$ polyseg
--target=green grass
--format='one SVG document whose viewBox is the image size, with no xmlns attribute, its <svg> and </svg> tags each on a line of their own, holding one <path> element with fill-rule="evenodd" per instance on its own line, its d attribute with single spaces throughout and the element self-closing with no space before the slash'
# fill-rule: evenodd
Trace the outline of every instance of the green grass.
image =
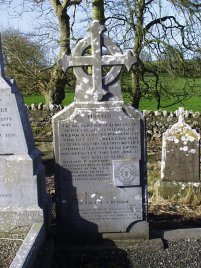
<svg viewBox="0 0 201 268">
<path fill-rule="evenodd" d="M 178 107 L 183 107 L 187 110 L 197 111 L 201 112 L 201 97 L 192 96 L 190 99 L 183 102 L 170 107 L 164 108 L 161 110 L 174 111 L 178 109 Z M 139 109 L 142 110 L 149 110 L 153 111 L 157 110 L 157 102 L 154 100 L 149 100 L 143 99 L 141 100 Z M 37 104 L 41 103 L 45 103 L 44 97 L 40 95 L 32 95 L 30 96 L 24 96 L 24 100 L 27 105 L 31 105 L 32 103 Z M 65 106 L 68 105 L 73 102 L 74 95 L 75 94 L 71 92 L 67 92 L 65 95 L 65 100 L 61 103 Z M 124 100 L 126 104 L 130 104 L 131 102 L 131 95 L 128 93 L 123 93 Z M 164 101 L 163 100 L 163 105 L 168 104 L 168 100 Z"/>
<path fill-rule="evenodd" d="M 184 107 L 186 111 L 187 110 L 191 111 L 197 111 L 201 112 L 201 97 L 198 97 L 194 96 L 189 99 L 180 103 L 169 107 L 163 108 L 160 109 L 163 110 L 169 111 L 173 111 L 177 110 L 180 107 Z M 157 110 L 157 102 L 154 100 L 142 100 L 140 103 L 140 110 L 149 110 L 153 111 Z M 169 103 L 169 101 L 167 100 L 165 100 L 161 103 L 164 105 L 168 105 Z"/>
<path fill-rule="evenodd" d="M 24 100 L 24 102 L 28 105 L 30 105 L 34 103 L 34 104 L 45 103 L 45 100 L 43 96 L 41 95 L 30 95 L 26 96 L 23 96 Z"/>
<path fill-rule="evenodd" d="M 162 81 L 163 81 L 163 85 L 166 89 L 168 86 L 168 91 L 173 93 L 177 92 L 182 92 L 183 88 L 185 88 L 186 92 L 186 94 L 190 94 L 189 98 L 177 104 L 170 106 L 169 105 L 173 103 L 177 99 L 171 99 L 169 96 L 165 97 L 164 94 L 163 89 L 161 89 L 162 94 L 160 95 L 162 96 L 161 101 L 161 106 L 162 106 L 161 110 L 174 111 L 178 109 L 178 107 L 183 107 L 187 110 L 197 111 L 201 112 L 201 78 L 195 78 L 197 79 L 189 78 L 188 79 L 179 77 L 174 79 L 168 75 L 164 75 Z M 154 111 L 157 110 L 157 103 L 156 98 L 155 100 L 153 96 L 150 100 L 148 95 L 147 98 L 142 98 L 141 100 L 139 109 L 142 110 L 150 110 Z M 146 82 L 148 83 L 150 87 L 155 82 L 153 78 L 154 77 L 148 77 L 146 78 Z M 125 81 L 124 86 L 128 86 L 129 82 L 130 81 Z M 130 101 L 127 95 L 127 103 L 132 102 Z"/>
<path fill-rule="evenodd" d="M 73 102 L 74 98 L 74 93 L 72 92 L 66 92 L 65 94 L 65 98 L 62 103 L 62 105 L 66 106 Z"/>
<path fill-rule="evenodd" d="M 35 104 L 43 103 L 44 105 L 45 101 L 45 98 L 41 95 L 30 95 L 28 96 L 23 96 L 24 100 L 24 102 L 28 105 L 30 105 L 34 103 Z M 72 92 L 66 92 L 65 94 L 65 98 L 62 103 L 63 106 L 68 105 L 73 102 L 74 97 L 74 93 Z"/>
<path fill-rule="evenodd" d="M 183 107 L 187 110 L 197 111 L 201 112 L 201 79 L 187 79 L 187 85 L 186 83 L 186 79 L 182 78 L 177 78 L 173 79 L 165 75 L 163 80 L 166 86 L 166 83 L 170 89 L 177 92 L 186 85 L 187 89 L 192 95 L 189 99 L 182 102 L 178 104 L 172 106 L 161 108 L 162 110 L 173 111 L 177 110 L 179 107 Z M 154 111 L 157 110 L 157 102 L 153 97 L 151 100 L 142 98 L 139 109 L 142 110 L 150 110 Z M 24 96 L 24 100 L 27 105 L 31 105 L 33 103 L 37 104 L 41 103 L 45 103 L 44 97 L 40 95 L 32 95 L 30 96 Z M 130 104 L 132 99 L 132 98 L 129 92 L 125 92 L 129 87 L 130 82 L 129 81 L 129 77 L 127 76 L 128 79 L 123 78 L 124 85 L 122 87 L 124 100 L 126 104 Z M 74 93 L 68 90 L 65 94 L 65 98 L 62 103 L 65 107 L 65 105 L 69 105 L 73 101 L 74 97 Z M 168 97 L 163 97 L 161 102 L 162 106 L 166 106 L 172 102 Z M 153 77 L 147 77 L 147 81 L 149 84 L 153 83 Z"/>
</svg>

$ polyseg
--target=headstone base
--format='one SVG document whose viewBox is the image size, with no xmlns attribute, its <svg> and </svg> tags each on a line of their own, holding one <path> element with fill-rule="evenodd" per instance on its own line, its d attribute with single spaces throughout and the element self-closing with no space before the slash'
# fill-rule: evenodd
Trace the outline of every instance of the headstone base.
<svg viewBox="0 0 201 268">
<path fill-rule="evenodd" d="M 0 173 L 0 231 L 4 231 L 8 232 L 14 228 L 21 226 L 31 226 L 35 223 L 44 223 L 44 214 L 46 215 L 45 223 L 48 227 L 50 220 L 50 199 L 45 190 L 45 170 L 40 160 L 40 154 L 38 150 L 34 150 L 31 155 L 0 155 L 0 164 L 1 168 Z"/>
<path fill-rule="evenodd" d="M 62 229 L 58 230 L 58 235 L 57 237 L 60 243 L 66 243 L 66 241 L 72 242 L 77 241 L 85 241 L 87 242 L 107 239 L 112 240 L 145 240 L 149 239 L 149 223 L 145 221 L 140 221 L 135 223 L 134 223 L 127 232 L 122 232 L 116 233 L 118 232 L 96 233 L 87 233 L 87 234 L 76 232 L 78 233 L 67 233 Z"/>
<path fill-rule="evenodd" d="M 155 188 L 158 193 L 158 195 L 164 198 L 178 200 L 184 199 L 186 200 L 191 197 L 189 196 L 193 196 L 196 198 L 200 198 L 201 194 L 201 183 L 197 182 L 183 183 L 185 182 L 159 182 L 161 183 L 156 183 Z"/>
</svg>

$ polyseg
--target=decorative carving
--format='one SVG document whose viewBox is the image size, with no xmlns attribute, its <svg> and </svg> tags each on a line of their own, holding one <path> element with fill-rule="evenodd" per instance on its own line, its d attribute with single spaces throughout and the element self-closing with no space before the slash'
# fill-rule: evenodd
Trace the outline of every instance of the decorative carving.
<svg viewBox="0 0 201 268">
<path fill-rule="evenodd" d="M 139 161 L 132 160 L 114 160 L 113 163 L 113 174 L 115 186 L 129 186 L 138 185 L 139 183 Z"/>
<path fill-rule="evenodd" d="M 62 67 L 65 72 L 68 67 L 77 67 L 73 69 L 77 79 L 77 83 L 83 90 L 83 87 L 89 86 L 88 93 L 92 98 L 91 100 L 101 100 L 104 95 L 108 93 L 104 86 L 105 85 L 113 82 L 117 77 L 120 72 L 121 67 L 117 65 L 125 65 L 128 71 L 136 61 L 136 58 L 133 56 L 131 51 L 124 55 L 119 48 L 110 38 L 106 37 L 101 34 L 107 29 L 102 25 L 100 25 L 98 21 L 93 21 L 89 29 L 91 33 L 91 37 L 87 37 L 79 41 L 72 56 L 67 56 L 65 53 L 63 56 L 58 62 Z M 107 75 L 103 78 L 102 71 L 102 66 L 113 66 Z M 81 67 L 85 67 L 86 66 L 92 66 L 92 77 L 84 72 Z M 83 52 L 91 46 L 92 55 L 82 56 Z M 106 48 L 112 55 L 102 55 L 102 47 L 106 47 Z"/>
<path fill-rule="evenodd" d="M 175 112 L 178 117 L 178 123 L 184 123 L 184 117 L 186 114 L 186 112 L 183 107 L 179 107 L 177 111 L 176 109 L 176 112 Z"/>
</svg>

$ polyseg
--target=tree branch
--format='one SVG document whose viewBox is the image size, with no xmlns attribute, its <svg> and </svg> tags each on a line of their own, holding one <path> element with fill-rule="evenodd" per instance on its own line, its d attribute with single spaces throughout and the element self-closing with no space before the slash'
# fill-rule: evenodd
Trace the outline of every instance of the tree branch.
<svg viewBox="0 0 201 268">
<path fill-rule="evenodd" d="M 159 18 L 152 21 L 145 26 L 145 30 L 147 31 L 153 26 L 157 24 L 163 24 L 161 23 L 167 20 L 173 20 L 179 27 L 184 28 L 184 26 L 180 24 L 179 23 L 174 16 L 164 16 L 166 17 Z"/>
<path fill-rule="evenodd" d="M 146 5 L 144 6 L 147 6 L 153 2 L 155 0 L 150 0 L 144 4 Z"/>
<path fill-rule="evenodd" d="M 71 4 L 71 1 L 69 0 L 65 0 L 62 5 L 63 7 L 63 9 L 67 9 Z"/>
<path fill-rule="evenodd" d="M 78 5 L 83 1 L 81 0 L 75 0 L 73 1 L 69 0 L 65 0 L 62 5 L 64 10 L 66 9 L 72 5 Z"/>
</svg>

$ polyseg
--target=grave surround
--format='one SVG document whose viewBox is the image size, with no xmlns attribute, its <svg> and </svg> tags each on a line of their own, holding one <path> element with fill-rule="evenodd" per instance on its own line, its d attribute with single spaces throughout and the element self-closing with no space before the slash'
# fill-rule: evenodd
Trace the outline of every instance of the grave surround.
<svg viewBox="0 0 201 268">
<path fill-rule="evenodd" d="M 72 66 L 77 79 L 74 102 L 53 117 L 53 132 L 56 169 L 57 222 L 60 239 L 80 237 L 80 236 L 91 237 L 106 234 L 115 234 L 117 238 L 121 238 L 121 234 L 137 238 L 148 238 L 147 209 L 146 166 L 144 136 L 144 120 L 142 114 L 131 107 L 126 106 L 123 102 L 118 77 L 122 65 L 126 65 L 129 70 L 136 60 L 132 53 L 122 54 L 119 48 L 108 38 L 103 35 L 105 28 L 94 20 L 89 30 L 91 36 L 79 41 L 72 56 L 64 55 L 59 62 L 64 70 Z M 113 66 L 105 77 L 102 77 L 102 67 L 108 65 Z M 91 45 L 92 54 L 88 56 L 81 56 L 83 51 Z M 92 75 L 85 73 L 81 67 L 92 66 Z M 110 55 L 102 55 L 102 45 L 108 49 Z"/>
</svg>

